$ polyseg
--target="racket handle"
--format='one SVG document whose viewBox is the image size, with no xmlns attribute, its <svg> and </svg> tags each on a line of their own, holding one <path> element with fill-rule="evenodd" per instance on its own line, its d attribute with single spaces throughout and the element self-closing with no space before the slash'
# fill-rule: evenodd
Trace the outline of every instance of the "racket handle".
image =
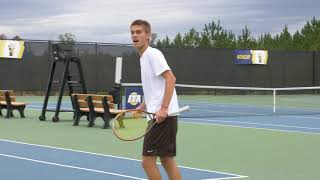
<svg viewBox="0 0 320 180">
<path fill-rule="evenodd" d="M 180 108 L 179 109 L 178 111 L 168 114 L 168 116 L 171 116 L 176 115 L 182 112 L 189 111 L 190 109 L 191 108 L 187 105 L 188 106 L 184 106 Z"/>
</svg>

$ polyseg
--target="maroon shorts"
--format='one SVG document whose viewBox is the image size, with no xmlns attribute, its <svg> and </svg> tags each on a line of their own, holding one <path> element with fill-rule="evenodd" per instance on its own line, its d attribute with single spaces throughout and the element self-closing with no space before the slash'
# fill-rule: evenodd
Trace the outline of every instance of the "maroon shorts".
<svg viewBox="0 0 320 180">
<path fill-rule="evenodd" d="M 154 125 L 150 132 L 146 134 L 144 138 L 143 147 L 143 151 L 142 155 L 145 156 L 161 156 L 159 157 L 168 156 L 176 156 L 176 137 L 178 128 L 177 123 L 178 119 L 176 115 L 171 117 L 167 117 L 167 119 L 160 123 Z"/>
</svg>

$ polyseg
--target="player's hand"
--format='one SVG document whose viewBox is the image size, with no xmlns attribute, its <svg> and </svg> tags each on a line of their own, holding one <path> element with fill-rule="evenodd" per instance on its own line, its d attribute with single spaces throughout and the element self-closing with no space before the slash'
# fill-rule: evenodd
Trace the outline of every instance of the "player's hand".
<svg viewBox="0 0 320 180">
<path fill-rule="evenodd" d="M 156 122 L 159 123 L 160 123 L 165 120 L 168 114 L 168 108 L 163 108 L 163 107 L 157 112 L 156 113 Z"/>
</svg>

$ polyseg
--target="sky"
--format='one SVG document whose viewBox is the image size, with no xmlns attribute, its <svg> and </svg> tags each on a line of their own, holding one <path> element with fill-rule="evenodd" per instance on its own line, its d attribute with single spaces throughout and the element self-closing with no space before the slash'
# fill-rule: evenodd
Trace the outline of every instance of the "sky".
<svg viewBox="0 0 320 180">
<path fill-rule="evenodd" d="M 200 33 L 205 25 L 213 21 L 218 23 L 218 19 L 224 29 L 234 32 L 237 35 L 241 34 L 242 29 L 247 26 L 255 38 L 262 33 L 268 32 L 274 35 L 280 33 L 286 24 L 292 33 L 302 28 L 309 19 L 309 21 L 314 17 L 320 19 L 320 0 L 158 0 L 154 1 L 148 0 L 46 0 L 0 0 L 0 33 L 4 33 L 9 39 L 17 35 L 24 39 L 47 40 L 57 40 L 59 34 L 72 33 L 76 36 L 76 41 L 83 42 L 120 43 L 131 44 L 129 28 L 131 22 L 136 19 L 144 19 L 150 22 L 152 28 L 152 32 L 157 34 L 158 38 L 161 39 L 168 35 L 171 39 L 178 33 L 184 34 L 194 27 Z"/>
</svg>

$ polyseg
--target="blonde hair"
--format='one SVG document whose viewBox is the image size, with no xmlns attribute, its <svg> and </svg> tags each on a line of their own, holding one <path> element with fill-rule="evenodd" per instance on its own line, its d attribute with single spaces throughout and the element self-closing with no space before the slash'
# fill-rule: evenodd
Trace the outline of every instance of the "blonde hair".
<svg viewBox="0 0 320 180">
<path fill-rule="evenodd" d="M 135 20 L 132 22 L 130 27 L 131 27 L 135 25 L 140 25 L 144 27 L 144 28 L 147 33 L 151 33 L 151 27 L 150 23 L 145 20 L 140 19 L 136 19 L 138 20 Z"/>
</svg>

